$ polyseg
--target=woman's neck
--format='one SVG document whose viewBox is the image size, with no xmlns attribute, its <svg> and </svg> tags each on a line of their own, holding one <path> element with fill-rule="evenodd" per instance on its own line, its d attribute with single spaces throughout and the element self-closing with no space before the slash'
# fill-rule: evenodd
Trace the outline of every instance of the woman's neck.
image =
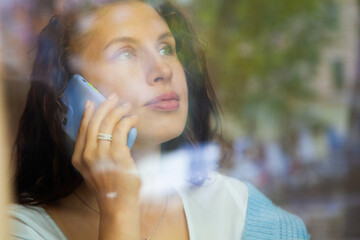
<svg viewBox="0 0 360 240">
<path fill-rule="evenodd" d="M 161 177 L 161 149 L 160 145 L 156 146 L 137 148 L 132 149 L 132 155 L 137 167 L 142 183 L 141 194 L 142 200 L 150 199 L 154 198 L 163 197 L 164 190 L 162 186 L 163 183 Z"/>
</svg>

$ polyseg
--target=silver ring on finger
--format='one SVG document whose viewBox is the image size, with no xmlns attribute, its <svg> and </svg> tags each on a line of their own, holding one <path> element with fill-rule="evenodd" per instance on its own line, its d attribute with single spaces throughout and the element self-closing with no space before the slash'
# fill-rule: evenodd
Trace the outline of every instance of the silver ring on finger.
<svg viewBox="0 0 360 240">
<path fill-rule="evenodd" d="M 112 135 L 110 134 L 98 133 L 97 135 L 97 139 L 100 140 L 112 141 Z"/>
</svg>

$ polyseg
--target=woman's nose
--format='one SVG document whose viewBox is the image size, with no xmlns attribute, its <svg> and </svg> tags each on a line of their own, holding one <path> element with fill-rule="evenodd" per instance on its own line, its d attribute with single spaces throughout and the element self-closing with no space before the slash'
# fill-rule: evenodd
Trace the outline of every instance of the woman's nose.
<svg viewBox="0 0 360 240">
<path fill-rule="evenodd" d="M 164 60 L 162 56 L 157 56 L 149 60 L 148 76 L 147 78 L 148 84 L 153 85 L 160 83 L 164 83 L 172 80 L 173 74 L 172 68 L 170 64 Z"/>
</svg>

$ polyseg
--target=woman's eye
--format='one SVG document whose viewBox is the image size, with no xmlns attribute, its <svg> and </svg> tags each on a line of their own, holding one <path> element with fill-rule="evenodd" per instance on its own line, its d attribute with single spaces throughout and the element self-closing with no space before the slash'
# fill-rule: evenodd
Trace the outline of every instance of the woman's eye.
<svg viewBox="0 0 360 240">
<path fill-rule="evenodd" d="M 131 48 L 124 48 L 122 49 L 121 49 L 114 54 L 113 58 L 115 58 L 121 60 L 128 60 L 133 58 L 135 54 L 134 50 Z"/>
<path fill-rule="evenodd" d="M 161 54 L 159 55 L 170 56 L 174 54 L 174 50 L 172 46 L 167 45 L 167 46 L 164 47 L 160 49 L 159 53 Z"/>
</svg>

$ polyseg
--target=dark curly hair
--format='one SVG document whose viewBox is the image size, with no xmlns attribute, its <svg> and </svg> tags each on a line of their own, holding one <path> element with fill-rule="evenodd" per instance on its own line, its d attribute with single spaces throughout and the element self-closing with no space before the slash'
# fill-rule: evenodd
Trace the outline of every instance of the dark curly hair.
<svg viewBox="0 0 360 240">
<path fill-rule="evenodd" d="M 14 181 L 17 201 L 22 204 L 40 204 L 50 202 L 65 197 L 74 191 L 83 180 L 81 176 L 72 165 L 71 160 L 72 153 L 71 142 L 64 132 L 61 125 L 66 108 L 59 102 L 59 97 L 70 78 L 74 74 L 69 59 L 69 47 L 76 19 L 79 13 L 85 11 L 91 11 L 99 5 L 87 3 L 85 7 L 77 7 L 66 13 L 53 16 L 38 37 L 37 50 L 30 79 L 30 88 L 25 109 L 21 118 L 18 133 L 15 144 L 15 154 L 16 168 Z M 189 95 L 189 109 L 187 122 L 184 132 L 178 137 L 168 142 L 162 144 L 162 151 L 166 152 L 175 149 L 181 145 L 211 141 L 216 134 L 220 123 L 218 102 L 208 76 L 203 47 L 187 17 L 180 9 L 172 3 L 167 1 L 156 2 L 146 1 L 164 18 L 176 40 L 176 50 L 185 71 Z M 211 123 L 212 118 L 215 122 L 214 127 Z"/>
</svg>

